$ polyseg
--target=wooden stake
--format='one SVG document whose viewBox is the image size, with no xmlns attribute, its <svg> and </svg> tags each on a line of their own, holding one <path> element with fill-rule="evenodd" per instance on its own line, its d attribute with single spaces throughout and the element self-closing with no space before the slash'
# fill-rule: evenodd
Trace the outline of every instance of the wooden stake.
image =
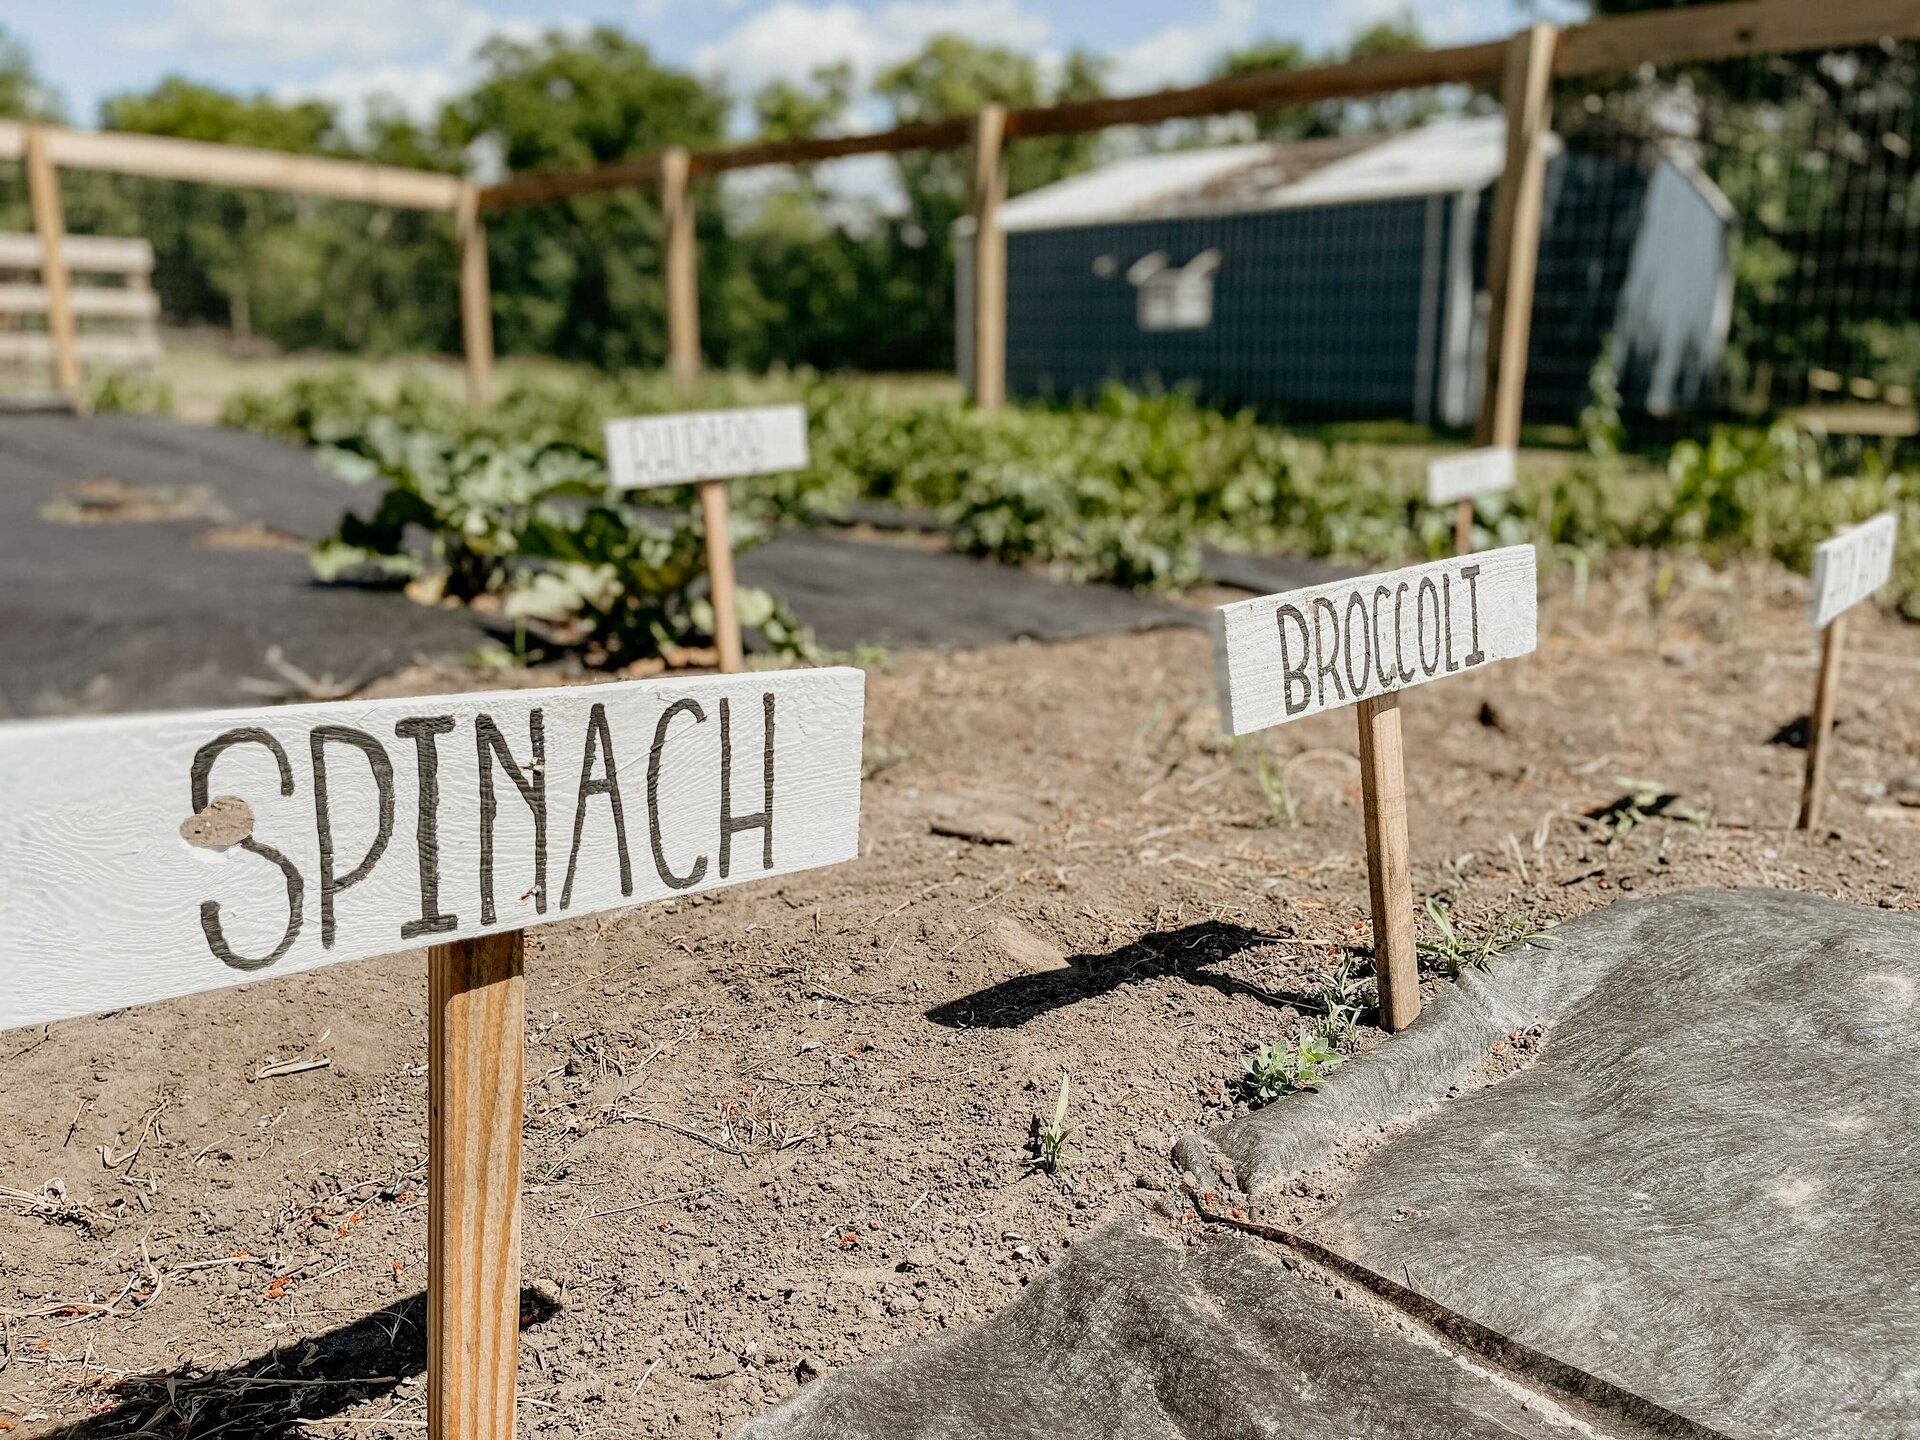
<svg viewBox="0 0 1920 1440">
<path fill-rule="evenodd" d="M 1374 946 L 1382 1028 L 1394 1033 L 1416 1020 L 1421 1008 L 1413 916 L 1401 725 L 1397 693 L 1361 699 L 1357 709 Z"/>
<path fill-rule="evenodd" d="M 661 156 L 661 177 L 669 368 L 680 394 L 690 394 L 701 367 L 697 289 L 697 266 L 693 207 L 689 194 L 690 159 L 687 149 L 674 146 Z"/>
<path fill-rule="evenodd" d="M 1455 521 L 1455 547 L 1456 555 L 1468 555 L 1472 549 L 1472 532 L 1475 515 L 1475 508 L 1472 499 L 1463 499 L 1456 502 Z"/>
<path fill-rule="evenodd" d="M 1845 613 L 1830 621 L 1823 632 L 1822 649 L 1813 707 L 1809 720 L 1807 740 L 1807 758 L 1797 828 L 1804 831 L 1818 827 L 1822 805 L 1841 657 Z"/>
<path fill-rule="evenodd" d="M 975 226 L 973 241 L 973 400 L 979 410 L 995 412 L 1003 405 L 1005 390 L 1006 241 L 999 217 L 1007 186 L 1003 150 L 1007 111 L 999 104 L 988 104 L 979 111 L 974 124 L 972 195 L 971 205 Z"/>
<path fill-rule="evenodd" d="M 1495 191 L 1487 273 L 1490 304 L 1483 384 L 1475 430 L 1475 445 L 1518 445 L 1541 225 L 1545 166 L 1544 138 L 1550 127 L 1551 83 L 1557 28 L 1535 23 L 1509 40 L 1503 76 L 1502 100 L 1507 124 L 1505 164 Z"/>
<path fill-rule="evenodd" d="M 722 673 L 737 673 L 744 668 L 743 643 L 735 609 L 733 562 L 730 544 L 726 484 L 720 480 L 705 480 L 698 483 L 703 519 L 709 580 L 709 596 L 714 618 L 714 639 L 719 652 L 719 668 Z"/>
<path fill-rule="evenodd" d="M 470 183 L 462 189 L 455 214 L 456 239 L 459 252 L 459 288 L 468 403 L 476 409 L 485 406 L 490 397 L 494 354 L 490 307 L 490 289 L 485 229 L 478 207 L 478 188 Z"/>
<path fill-rule="evenodd" d="M 47 323 L 54 359 L 56 385 L 68 398 L 75 411 L 84 415 L 90 409 L 79 362 L 76 321 L 73 313 L 69 273 L 64 250 L 64 213 L 58 174 L 49 151 L 47 131 L 41 126 L 31 126 L 27 130 L 23 149 L 32 216 L 40 250 L 40 275 L 48 300 Z"/>
<path fill-rule="evenodd" d="M 427 1376 L 428 1434 L 436 1440 L 513 1440 L 520 1294 L 519 1211 L 524 1029 L 523 932 L 516 931 L 430 947 L 429 956 L 429 1246 L 427 1288 L 428 1363 Z"/>
</svg>

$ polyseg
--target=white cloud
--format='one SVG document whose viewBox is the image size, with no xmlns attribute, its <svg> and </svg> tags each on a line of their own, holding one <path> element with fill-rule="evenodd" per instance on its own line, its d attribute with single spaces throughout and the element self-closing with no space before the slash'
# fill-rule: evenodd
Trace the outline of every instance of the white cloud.
<svg viewBox="0 0 1920 1440">
<path fill-rule="evenodd" d="M 1199 81 L 1225 51 L 1248 44 L 1256 34 L 1255 0 L 1218 0 L 1212 14 L 1188 23 L 1172 24 L 1112 53 L 1111 88 L 1117 93 L 1132 93 Z"/>
<path fill-rule="evenodd" d="M 947 32 L 1019 50 L 1034 50 L 1050 38 L 1052 27 L 1045 17 L 1026 8 L 1023 0 L 899 0 L 870 12 L 844 0 L 820 4 L 797 0 L 780 0 L 747 18 L 714 43 L 695 53 L 696 67 L 724 78 L 737 93 L 748 93 L 775 79 L 802 80 L 822 65 L 847 62 L 864 83 L 887 66 L 916 53 L 933 35 Z"/>
<path fill-rule="evenodd" d="M 374 62 L 444 48 L 448 35 L 470 33 L 476 21 L 486 24 L 486 18 L 462 0 L 289 0 L 173 0 L 169 9 L 157 18 L 120 26 L 111 35 L 116 42 L 131 49 L 157 51 L 180 50 L 237 60 L 279 64 L 316 60 Z"/>
<path fill-rule="evenodd" d="M 478 79 L 477 52 L 485 41 L 495 36 L 531 41 L 544 27 L 526 20 L 498 20 L 476 11 L 466 11 L 440 38 L 438 52 L 420 58 L 375 65 L 343 64 L 316 77 L 287 81 L 276 89 L 279 100 L 318 99 L 334 104 L 349 131 L 359 132 L 375 99 L 392 103 L 416 121 L 431 121 L 445 102 Z M 559 21 L 552 28 L 578 30 L 580 21 Z"/>
</svg>

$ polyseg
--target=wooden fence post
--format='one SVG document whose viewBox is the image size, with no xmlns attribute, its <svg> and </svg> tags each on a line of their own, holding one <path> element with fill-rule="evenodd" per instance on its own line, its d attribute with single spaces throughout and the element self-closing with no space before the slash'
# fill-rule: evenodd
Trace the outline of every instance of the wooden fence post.
<svg viewBox="0 0 1920 1440">
<path fill-rule="evenodd" d="M 685 147 L 673 147 L 664 152 L 661 159 L 661 202 L 665 237 L 664 268 L 666 291 L 669 369 L 681 394 L 690 394 L 701 367 L 700 350 L 694 211 L 689 191 L 690 157 Z"/>
<path fill-rule="evenodd" d="M 524 1028 L 523 932 L 513 931 L 429 948 L 429 1061 L 428 1433 L 432 1440 L 513 1440 L 520 1297 L 519 1210 Z"/>
<path fill-rule="evenodd" d="M 468 403 L 475 408 L 484 407 L 490 398 L 494 355 L 490 305 L 490 287 L 484 222 L 479 214 L 479 188 L 469 182 L 462 188 L 455 211 L 456 242 L 458 246 L 460 305 Z"/>
<path fill-rule="evenodd" d="M 65 393 L 76 412 L 84 414 L 89 408 L 78 355 L 76 323 L 72 307 L 69 271 L 64 252 L 64 216 L 58 174 L 49 152 L 46 129 L 37 125 L 27 128 L 24 146 L 25 169 L 33 221 L 40 249 L 40 276 L 48 301 L 47 322 L 54 363 L 56 385 Z"/>
<path fill-rule="evenodd" d="M 1419 1016 L 1421 1005 L 1414 924 L 1401 722 L 1397 692 L 1362 699 L 1357 708 L 1365 831 L 1369 855 L 1369 880 L 1376 976 L 1381 1026 L 1391 1033 L 1403 1030 Z"/>
<path fill-rule="evenodd" d="M 1005 106 L 989 103 L 978 112 L 973 126 L 973 164 L 971 206 L 975 227 L 973 238 L 972 383 L 974 404 L 982 411 L 993 412 L 1001 408 L 1005 396 L 1006 240 L 998 215 L 1008 187 L 1003 151 L 1006 122 Z"/>
<path fill-rule="evenodd" d="M 1506 158 L 1496 190 L 1489 245 L 1488 278 L 1490 304 L 1482 388 L 1474 438 L 1478 446 L 1516 446 L 1519 438 L 1542 214 L 1545 159 L 1543 139 L 1550 127 L 1552 70 L 1558 29 L 1537 23 L 1514 35 L 1508 43 L 1503 71 L 1502 100 L 1506 118 Z"/>
</svg>

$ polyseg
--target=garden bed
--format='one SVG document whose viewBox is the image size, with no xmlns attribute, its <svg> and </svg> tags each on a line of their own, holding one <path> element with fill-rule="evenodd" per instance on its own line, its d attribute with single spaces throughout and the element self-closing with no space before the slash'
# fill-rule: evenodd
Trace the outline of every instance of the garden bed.
<svg viewBox="0 0 1920 1440">
<path fill-rule="evenodd" d="M 864 857 L 853 865 L 618 916 L 558 923 L 530 936 L 524 1275 L 558 1305 L 523 1336 L 520 1427 L 538 1437 L 719 1434 L 794 1392 L 808 1376 L 995 1313 L 1073 1243 L 1178 1197 L 1177 1137 L 1236 1114 L 1241 1055 L 1311 1024 L 1328 974 L 1366 940 L 1367 901 L 1350 716 L 1314 716 L 1269 737 L 1265 787 L 1255 744 L 1219 740 L 1205 634 L 1172 631 L 894 658 L 870 674 Z M 418 1293 L 424 1279 L 425 969 L 417 953 L 0 1037 L 11 1080 L 0 1103 L 0 1307 L 10 1311 L 0 1413 L 22 1436 L 65 1433 L 100 1408 L 87 1434 L 131 1433 L 165 1406 L 255 1435 L 313 1434 L 290 1416 L 420 1421 Z M 1902 909 L 1920 905 L 1920 810 L 1906 806 L 1920 736 L 1913 629 L 1877 612 L 1860 616 L 1842 701 L 1827 827 L 1791 832 L 1803 753 L 1774 739 L 1806 710 L 1815 662 L 1801 582 L 1772 567 L 1662 570 L 1625 560 L 1578 599 L 1562 576 L 1544 601 L 1539 656 L 1405 701 L 1416 892 L 1446 899 L 1462 932 L 1577 915 L 1620 898 L 1701 885 L 1771 884 Z M 1079 1158 L 1053 1179 L 1029 1164 L 1032 1119 L 1050 1112 L 1064 1069 Z M 416 668 L 375 689 L 421 693 L 498 684 L 499 675 Z M 1386 1043 L 1363 1023 L 1354 1050 Z"/>
</svg>

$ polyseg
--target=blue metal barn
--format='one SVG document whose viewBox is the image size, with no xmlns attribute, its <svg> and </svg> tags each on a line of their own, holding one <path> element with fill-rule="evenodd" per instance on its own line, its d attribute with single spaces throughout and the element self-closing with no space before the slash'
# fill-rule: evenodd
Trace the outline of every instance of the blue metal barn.
<svg viewBox="0 0 1920 1440">
<path fill-rule="evenodd" d="M 1499 117 L 1442 120 L 1403 134 L 1180 151 L 1125 160 L 1021 196 L 1003 207 L 1008 247 L 1007 378 L 1009 394 L 1037 397 L 1090 391 L 1106 381 L 1194 385 L 1203 396 L 1305 417 L 1399 418 L 1454 427 L 1470 424 L 1477 408 L 1486 323 L 1485 259 L 1493 190 L 1504 160 L 1504 121 Z M 1629 156 L 1569 153 L 1551 136 L 1525 407 L 1530 419 L 1569 420 L 1586 400 L 1590 368 L 1611 334 L 1627 407 L 1655 415 L 1683 411 L 1708 401 L 1724 345 L 1731 303 L 1731 211 L 1718 189 L 1675 156 L 1642 150 Z M 962 321 L 970 311 L 970 247 L 961 236 L 959 289 Z M 970 324 L 960 324 L 960 374 L 969 374 Z"/>
</svg>

